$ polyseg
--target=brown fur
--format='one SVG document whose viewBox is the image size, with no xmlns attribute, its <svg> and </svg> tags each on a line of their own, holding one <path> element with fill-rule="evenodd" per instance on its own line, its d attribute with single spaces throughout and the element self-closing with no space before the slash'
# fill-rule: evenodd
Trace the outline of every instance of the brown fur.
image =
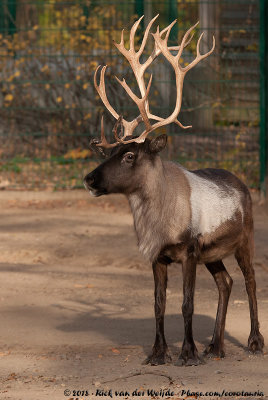
<svg viewBox="0 0 268 400">
<path fill-rule="evenodd" d="M 147 140 L 141 144 L 134 143 L 120 146 L 112 152 L 110 158 L 85 177 L 85 186 L 95 196 L 112 193 L 121 193 L 127 195 L 133 215 L 139 248 L 144 255 L 152 261 L 155 283 L 155 301 L 156 335 L 152 353 L 145 362 L 153 364 L 160 364 L 171 361 L 164 335 L 164 316 L 166 299 L 167 267 L 172 261 L 182 263 L 184 298 L 182 308 L 185 326 L 185 336 L 181 354 L 177 364 L 195 365 L 201 362 L 192 335 L 192 327 L 193 303 L 197 263 L 204 263 L 214 279 L 219 291 L 219 301 L 213 339 L 205 351 L 206 355 L 224 356 L 224 329 L 228 302 L 232 286 L 232 280 L 225 268 L 222 259 L 228 255 L 234 254 L 244 275 L 249 299 L 251 322 L 251 330 L 248 343 L 250 352 L 262 351 L 264 344 L 263 338 L 259 331 L 256 294 L 256 287 L 252 262 L 253 252 L 253 227 L 252 206 L 249 191 L 241 181 L 229 172 L 224 170 L 206 169 L 188 172 L 177 164 L 170 162 L 163 162 L 157 154 L 165 145 L 167 138 L 163 135 L 151 141 Z M 192 203 L 193 183 L 201 184 L 205 180 L 210 196 L 202 215 L 206 219 L 210 197 L 213 201 L 211 207 L 215 207 L 215 201 L 221 202 L 216 204 L 224 211 L 224 204 L 231 210 L 222 221 L 219 212 L 215 214 L 218 219 L 214 229 L 203 230 L 202 234 L 197 232 L 198 227 L 192 226 L 193 208 L 199 193 L 206 197 L 204 186 L 197 192 Z M 204 227 L 210 220 L 203 221 Z M 231 214 L 233 207 L 235 203 L 235 212 Z M 210 217 L 214 216 L 213 209 Z M 199 203 L 199 208 L 203 205 Z"/>
</svg>

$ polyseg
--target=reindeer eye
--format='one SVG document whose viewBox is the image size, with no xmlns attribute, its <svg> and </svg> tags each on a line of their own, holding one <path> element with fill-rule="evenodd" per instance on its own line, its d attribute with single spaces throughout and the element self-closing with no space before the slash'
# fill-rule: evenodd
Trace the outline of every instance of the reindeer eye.
<svg viewBox="0 0 268 400">
<path fill-rule="evenodd" d="M 128 162 L 132 162 L 135 158 L 135 157 L 134 153 L 130 152 L 126 153 L 125 153 L 123 157 L 123 160 L 121 161 Z"/>
</svg>

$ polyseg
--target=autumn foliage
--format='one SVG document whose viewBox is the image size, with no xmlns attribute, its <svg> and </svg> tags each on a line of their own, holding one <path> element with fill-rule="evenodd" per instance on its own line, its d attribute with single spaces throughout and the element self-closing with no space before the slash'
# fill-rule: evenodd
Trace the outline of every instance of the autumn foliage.
<svg viewBox="0 0 268 400">
<path fill-rule="evenodd" d="M 89 136 L 98 134 L 100 118 L 103 108 L 93 86 L 93 74 L 98 64 L 109 62 L 110 67 L 107 73 L 108 91 L 115 91 L 110 82 L 109 76 L 117 67 L 113 51 L 112 39 L 117 38 L 121 29 L 120 15 L 113 4 L 105 7 L 94 6 L 85 12 L 85 2 L 64 6 L 59 2 L 55 1 L 37 6 L 38 16 L 35 20 L 36 24 L 27 29 L 21 29 L 11 35 L 0 35 L 0 49 L 1 53 L 0 64 L 0 104 L 2 104 L 0 114 L 2 129 L 8 137 L 8 141 L 2 142 L 3 147 L 8 146 L 9 156 L 17 155 L 46 158 L 50 156 L 69 154 L 74 154 L 76 149 L 88 145 Z M 114 123 L 110 117 L 110 124 Z"/>
</svg>

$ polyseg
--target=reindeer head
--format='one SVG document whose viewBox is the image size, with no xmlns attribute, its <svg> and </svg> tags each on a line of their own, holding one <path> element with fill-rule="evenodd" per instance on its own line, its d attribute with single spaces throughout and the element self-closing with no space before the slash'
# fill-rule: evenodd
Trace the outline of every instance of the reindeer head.
<svg viewBox="0 0 268 400">
<path fill-rule="evenodd" d="M 134 73 L 139 89 L 141 97 L 136 96 L 124 79 L 122 81 L 116 77 L 129 96 L 136 104 L 140 113 L 134 120 L 128 121 L 118 114 L 111 105 L 107 97 L 105 87 L 105 73 L 107 66 L 101 67 L 100 82 L 97 82 L 97 76 L 100 66 L 98 66 L 94 75 L 94 85 L 106 108 L 117 121 L 113 130 L 115 142 L 109 143 L 105 137 L 103 119 L 101 123 L 101 140 L 92 139 L 91 146 L 102 151 L 104 155 L 103 149 L 112 149 L 109 159 L 84 178 L 85 187 L 90 190 L 93 195 L 99 195 L 111 193 L 128 193 L 135 190 L 149 165 L 153 166 L 158 152 L 164 148 L 166 143 L 166 136 L 162 135 L 157 138 L 151 140 L 146 137 L 158 128 L 168 124 L 175 123 L 185 130 L 192 126 L 183 126 L 177 118 L 181 108 L 183 84 L 185 74 L 200 61 L 208 56 L 213 52 L 215 45 L 215 40 L 213 36 L 213 45 L 210 51 L 203 55 L 200 54 L 200 44 L 203 34 L 199 38 L 197 44 L 197 56 L 190 64 L 184 67 L 179 62 L 184 48 L 190 43 L 193 37 L 192 32 L 198 23 L 193 26 L 185 33 L 180 46 L 168 47 L 168 40 L 170 32 L 176 20 L 160 32 L 158 25 L 156 32 L 152 35 L 154 39 L 154 50 L 144 63 L 139 62 L 144 49 L 152 26 L 158 15 L 149 22 L 145 31 L 139 51 L 135 51 L 134 42 L 135 34 L 142 18 L 135 22 L 131 29 L 129 38 L 130 46 L 129 51 L 124 46 L 124 30 L 122 30 L 120 43 L 114 43 L 117 48 L 127 59 Z M 163 55 L 174 68 L 177 93 L 175 108 L 167 118 L 163 118 L 153 115 L 150 111 L 148 98 L 152 81 L 152 74 L 146 87 L 144 73 L 159 54 Z M 144 131 L 138 136 L 133 135 L 135 129 L 142 121 L 145 127 Z M 120 133 L 117 132 L 120 126 Z"/>
<path fill-rule="evenodd" d="M 120 143 L 120 144 L 112 149 L 110 157 L 84 178 L 84 184 L 93 196 L 99 196 L 105 194 L 115 193 L 130 194 L 138 190 L 141 185 L 144 185 L 146 177 L 148 179 L 151 173 L 157 173 L 157 154 L 166 146 L 167 136 L 163 134 L 151 140 L 147 139 L 142 143 L 136 143 L 135 141 L 125 144 Z"/>
</svg>

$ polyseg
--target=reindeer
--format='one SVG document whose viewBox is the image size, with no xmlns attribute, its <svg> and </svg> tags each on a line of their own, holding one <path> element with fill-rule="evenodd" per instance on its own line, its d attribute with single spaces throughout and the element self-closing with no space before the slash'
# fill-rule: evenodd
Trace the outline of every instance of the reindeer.
<svg viewBox="0 0 268 400">
<path fill-rule="evenodd" d="M 131 28 L 129 41 L 130 47 L 128 51 L 125 46 L 123 30 L 120 43 L 113 43 L 129 62 L 135 76 L 140 91 L 141 97 L 136 96 L 125 80 L 116 78 L 139 109 L 140 115 L 130 122 L 118 114 L 108 100 L 105 89 L 105 73 L 107 66 L 102 67 L 98 84 L 97 76 L 100 66 L 96 70 L 94 77 L 95 87 L 102 101 L 107 109 L 117 121 L 113 130 L 115 142 L 109 143 L 105 137 L 103 119 L 101 121 L 101 141 L 94 139 L 90 144 L 102 153 L 109 151 L 109 157 L 101 164 L 84 178 L 84 185 L 93 197 L 115 193 L 121 193 L 127 197 L 133 215 L 139 250 L 152 264 L 155 287 L 155 308 L 156 334 L 152 352 L 144 363 L 155 365 L 169 363 L 171 359 L 164 333 L 164 317 L 166 301 L 167 273 L 167 266 L 173 262 L 182 264 L 183 284 L 183 296 L 182 312 L 184 320 L 184 338 L 181 353 L 175 365 L 197 365 L 203 362 L 203 357 L 199 356 L 193 337 L 192 328 L 192 319 L 194 308 L 194 295 L 197 264 L 204 264 L 215 280 L 219 293 L 218 307 L 214 331 L 211 342 L 204 351 L 204 355 L 211 356 L 224 357 L 224 334 L 227 306 L 233 282 L 222 261 L 227 256 L 234 254 L 244 276 L 249 302 L 251 329 L 248 341 L 248 350 L 254 353 L 263 351 L 264 340 L 259 330 L 255 279 L 252 261 L 253 255 L 253 228 L 252 205 L 250 194 L 246 186 L 236 177 L 226 170 L 209 168 L 189 171 L 175 162 L 162 161 L 158 153 L 166 146 L 167 136 L 163 134 L 150 140 L 147 136 L 159 127 L 174 123 L 183 128 L 187 128 L 177 118 L 181 107 L 183 83 L 185 74 L 214 51 L 215 43 L 214 36 L 211 50 L 204 54 L 200 54 L 200 44 L 203 34 L 198 38 L 196 58 L 187 66 L 182 66 L 179 62 L 184 48 L 191 42 L 196 24 L 185 33 L 180 46 L 168 47 L 168 40 L 170 32 L 176 20 L 160 32 L 158 25 L 156 32 L 152 34 L 154 41 L 154 51 L 142 64 L 140 60 L 152 25 L 158 16 L 148 23 L 139 50 L 135 51 L 134 42 L 135 34 L 142 17 Z M 163 55 L 174 69 L 177 95 L 174 111 L 166 118 L 157 117 L 150 112 L 148 99 L 152 78 L 145 84 L 144 73 L 159 54 Z M 142 122 L 146 129 L 138 136 L 133 135 L 134 130 Z"/>
</svg>

